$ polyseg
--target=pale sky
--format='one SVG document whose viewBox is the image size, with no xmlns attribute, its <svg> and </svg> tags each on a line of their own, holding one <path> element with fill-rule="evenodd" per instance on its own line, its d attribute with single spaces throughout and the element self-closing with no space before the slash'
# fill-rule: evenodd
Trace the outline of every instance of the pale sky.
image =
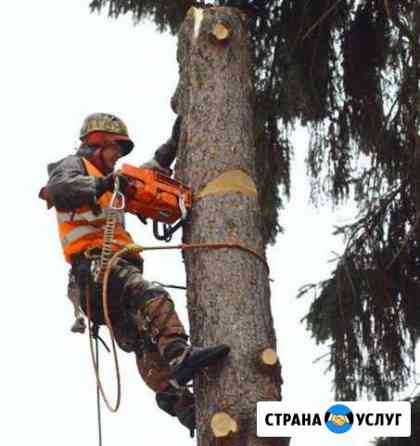
<svg viewBox="0 0 420 446">
<path fill-rule="evenodd" d="M 1 1 L 0 18 L 0 117 L 2 136 L 3 171 L 0 180 L 3 198 L 2 225 L 3 246 L 1 292 L 3 303 L 1 331 L 2 357 L 0 371 L 0 445 L 16 446 L 25 444 L 70 446 L 97 444 L 96 390 L 87 337 L 69 333 L 73 321 L 72 308 L 66 297 L 67 267 L 62 257 L 53 210 L 49 212 L 37 197 L 39 189 L 47 180 L 46 165 L 71 153 L 76 145 L 81 122 L 87 114 L 99 111 L 114 113 L 126 121 L 137 147 L 125 161 L 137 164 L 150 158 L 157 147 L 169 136 L 174 116 L 169 107 L 169 101 L 177 82 L 176 41 L 174 37 L 157 33 L 154 26 L 146 22 L 134 28 L 129 17 L 114 21 L 102 16 L 90 15 L 88 9 L 89 0 L 41 0 L 21 2 Z M 331 375 L 325 373 L 326 359 L 314 365 L 314 360 L 326 352 L 326 347 L 316 347 L 300 320 L 307 313 L 310 297 L 296 301 L 295 297 L 300 286 L 327 278 L 333 265 L 327 262 L 343 249 L 341 241 L 331 235 L 333 226 L 348 221 L 354 215 L 355 207 L 347 206 L 332 214 L 328 208 L 317 210 L 308 205 L 309 190 L 303 162 L 307 145 L 307 135 L 302 130 L 294 136 L 296 155 L 292 167 L 293 199 L 281 213 L 281 223 L 287 230 L 268 251 L 272 282 L 272 307 L 278 343 L 278 352 L 283 368 L 283 396 L 286 401 L 332 401 Z M 104 445 L 134 446 L 149 444 L 194 445 L 184 427 L 157 408 L 152 391 L 147 388 L 137 373 L 134 356 L 120 351 L 119 357 L 122 374 L 122 408 L 115 416 L 103 409 Z M 185 275 L 179 252 L 145 254 L 145 278 L 168 283 L 184 284 Z M 153 239 L 151 224 L 145 227 L 134 218 L 128 218 L 128 227 L 137 242 L 146 245 L 158 243 Z M 110 356 L 103 352 L 102 361 L 108 393 L 115 394 L 115 383 Z M 173 296 L 182 319 L 188 324 L 184 292 L 174 291 Z M 323 446 L 342 444 L 343 438 L 322 440 Z M 295 439 L 290 446 L 306 446 L 308 442 Z M 351 445 L 368 446 L 368 438 Z"/>
</svg>

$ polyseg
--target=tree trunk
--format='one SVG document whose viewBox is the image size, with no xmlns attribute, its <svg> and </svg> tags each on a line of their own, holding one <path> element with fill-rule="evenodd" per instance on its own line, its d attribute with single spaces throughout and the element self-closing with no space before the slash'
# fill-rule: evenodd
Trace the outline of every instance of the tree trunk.
<svg viewBox="0 0 420 446">
<path fill-rule="evenodd" d="M 420 241 L 420 138 L 419 134 L 420 116 L 420 41 L 420 1 L 417 1 L 414 6 L 414 20 L 415 24 L 412 37 L 414 73 L 415 74 L 414 85 L 415 102 L 414 106 L 413 115 L 412 136 L 414 144 L 414 180 L 416 220 L 417 225 L 415 229 L 417 241 Z"/>
<path fill-rule="evenodd" d="M 256 438 L 256 402 L 267 400 L 280 400 L 281 377 L 279 364 L 275 355 L 276 343 L 270 306 L 270 287 L 261 232 L 261 216 L 255 189 L 256 182 L 253 101 L 253 89 L 250 73 L 250 58 L 245 18 L 240 11 L 232 8 L 217 7 L 205 9 L 191 8 L 179 33 L 178 59 L 180 66 L 180 80 L 173 102 L 176 112 L 183 117 L 176 169 L 177 178 L 191 185 L 195 195 L 216 179 L 220 181 L 194 201 L 191 222 L 184 231 L 184 243 L 199 243 L 238 242 L 257 252 L 262 258 L 236 248 L 211 249 L 188 251 L 184 254 L 187 276 L 187 294 L 191 331 L 191 340 L 194 345 L 203 346 L 225 343 L 231 346 L 230 356 L 221 363 L 200 374 L 194 385 L 197 401 L 198 446 L 226 444 L 233 446 L 285 444 L 281 439 Z"/>
</svg>

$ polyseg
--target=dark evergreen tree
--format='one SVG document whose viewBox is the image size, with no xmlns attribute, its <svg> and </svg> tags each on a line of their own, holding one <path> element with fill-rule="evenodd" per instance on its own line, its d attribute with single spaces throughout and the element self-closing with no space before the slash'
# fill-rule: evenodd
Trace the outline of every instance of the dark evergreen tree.
<svg viewBox="0 0 420 446">
<path fill-rule="evenodd" d="M 306 287 L 302 292 L 313 288 L 318 292 L 306 320 L 317 342 L 329 342 L 331 346 L 330 366 L 334 369 L 337 398 L 355 399 L 363 390 L 371 392 L 379 399 L 387 399 L 406 385 L 413 371 L 414 347 L 420 328 L 420 257 L 419 253 L 420 169 L 420 145 L 418 134 L 420 107 L 419 83 L 420 75 L 420 8 L 418 0 L 372 0 L 218 0 L 213 4 L 240 7 L 248 15 L 254 61 L 253 76 L 256 93 L 256 126 L 258 187 L 261 206 L 265 219 L 264 242 L 273 242 L 279 229 L 277 218 L 282 199 L 289 194 L 290 131 L 296 122 L 306 125 L 311 135 L 308 162 L 314 201 L 324 197 L 337 204 L 353 195 L 359 205 L 361 216 L 352 224 L 338 229 L 337 233 L 347 235 L 347 245 L 331 277 L 317 286 Z M 113 18 L 130 11 L 136 20 L 149 18 L 155 21 L 159 29 L 176 32 L 188 9 L 201 3 L 187 0 L 92 0 L 92 10 L 106 9 Z"/>
</svg>

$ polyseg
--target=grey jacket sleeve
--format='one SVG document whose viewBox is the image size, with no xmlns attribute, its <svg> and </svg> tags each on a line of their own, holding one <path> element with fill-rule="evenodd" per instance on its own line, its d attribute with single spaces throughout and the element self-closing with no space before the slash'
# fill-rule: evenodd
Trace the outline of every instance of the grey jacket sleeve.
<svg viewBox="0 0 420 446">
<path fill-rule="evenodd" d="M 177 150 L 177 144 L 174 143 L 171 137 L 167 142 L 161 145 L 156 151 L 154 155 L 154 159 L 159 163 L 159 165 L 165 168 L 170 168 L 170 167 L 176 156 Z"/>
<path fill-rule="evenodd" d="M 182 117 L 178 116 L 173 126 L 172 130 L 172 134 L 168 141 L 160 146 L 156 151 L 154 155 L 154 159 L 164 168 L 170 168 L 170 166 L 176 157 L 179 140 L 180 132 L 180 128 L 182 121 Z"/>
<path fill-rule="evenodd" d="M 95 204 L 96 198 L 102 194 L 105 190 L 105 179 L 87 175 L 82 159 L 75 155 L 71 155 L 58 162 L 48 165 L 49 180 L 46 187 L 48 198 L 52 205 L 59 209 L 66 211 L 71 211 L 85 205 L 91 206 Z"/>
</svg>

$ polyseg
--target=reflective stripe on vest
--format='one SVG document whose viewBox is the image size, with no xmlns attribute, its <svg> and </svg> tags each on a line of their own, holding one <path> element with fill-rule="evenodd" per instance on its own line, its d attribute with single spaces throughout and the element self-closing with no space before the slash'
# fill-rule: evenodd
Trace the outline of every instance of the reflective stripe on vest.
<svg viewBox="0 0 420 446">
<path fill-rule="evenodd" d="M 57 211 L 57 218 L 59 225 L 61 223 L 86 221 L 91 223 L 106 219 L 106 211 L 102 209 L 99 214 L 95 214 L 91 211 L 82 212 L 82 213 L 69 212 L 65 212 Z M 123 213 L 118 213 L 117 217 L 117 222 L 124 225 L 125 221 Z"/>
<path fill-rule="evenodd" d="M 62 247 L 64 248 L 69 244 L 86 235 L 95 233 L 96 232 L 101 231 L 104 229 L 93 226 L 86 226 L 88 225 L 84 226 L 77 227 L 73 229 L 69 232 L 67 234 L 61 241 Z"/>
<path fill-rule="evenodd" d="M 57 211 L 57 217 L 58 223 L 64 223 L 74 221 L 86 221 L 91 222 L 100 219 L 105 219 L 106 217 L 103 209 L 100 214 L 96 215 L 91 211 L 82 212 L 82 213 L 69 212 L 65 212 Z"/>
<path fill-rule="evenodd" d="M 66 260 L 70 262 L 72 255 L 83 251 L 91 247 L 101 247 L 103 243 L 104 231 L 108 210 L 112 197 L 112 192 L 105 192 L 97 201 L 101 210 L 97 216 L 86 205 L 72 212 L 68 212 L 57 210 L 57 219 L 62 247 Z M 128 232 L 124 230 L 124 212 L 119 212 L 114 234 L 114 240 L 117 250 L 119 246 L 134 243 Z M 89 176 L 103 177 L 103 174 L 90 162 L 83 158 L 82 159 Z"/>
</svg>

